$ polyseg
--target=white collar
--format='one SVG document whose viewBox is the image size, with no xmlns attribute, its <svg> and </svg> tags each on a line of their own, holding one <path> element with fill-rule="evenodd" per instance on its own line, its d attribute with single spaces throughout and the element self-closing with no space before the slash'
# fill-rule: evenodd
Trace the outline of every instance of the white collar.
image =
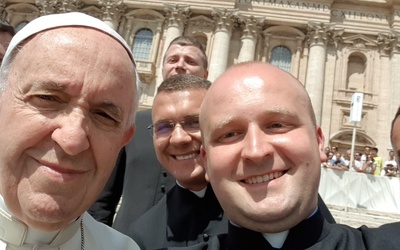
<svg viewBox="0 0 400 250">
<path fill-rule="evenodd" d="M 198 197 L 200 198 L 204 198 L 206 192 L 207 186 L 203 189 L 199 191 L 195 191 L 188 189 L 184 187 L 177 181 L 176 180 L 177 185 L 184 189 L 186 189 L 193 193 Z"/>
<path fill-rule="evenodd" d="M 0 194 L 0 240 L 4 242 L 9 243 L 16 246 L 21 246 L 25 244 L 34 245 L 41 245 L 45 244 L 51 246 L 59 246 L 65 243 L 70 240 L 79 229 L 82 217 L 71 223 L 68 227 L 61 230 L 51 232 L 47 232 L 29 228 L 22 222 L 13 216 L 12 216 L 10 212 L 6 206 L 2 196 Z"/>
</svg>

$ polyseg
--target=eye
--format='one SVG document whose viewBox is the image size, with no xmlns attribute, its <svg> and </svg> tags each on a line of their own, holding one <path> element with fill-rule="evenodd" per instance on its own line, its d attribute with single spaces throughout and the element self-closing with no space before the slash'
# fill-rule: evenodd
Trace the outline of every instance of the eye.
<svg viewBox="0 0 400 250">
<path fill-rule="evenodd" d="M 62 99 L 55 95 L 45 95 L 42 94 L 38 95 L 32 95 L 28 101 L 31 105 L 39 109 L 56 109 L 61 108 L 58 106 L 64 103 Z"/>
<path fill-rule="evenodd" d="M 185 128 L 189 129 L 190 130 L 196 130 L 200 128 L 199 121 L 198 119 L 192 119 L 188 120 L 184 122 Z"/>
<path fill-rule="evenodd" d="M 231 132 L 225 133 L 225 134 L 220 137 L 219 136 L 218 142 L 223 143 L 231 143 L 238 139 L 239 138 L 241 134 L 240 132 L 233 131 Z"/>
<path fill-rule="evenodd" d="M 96 111 L 95 114 L 106 119 L 112 120 L 114 121 L 116 120 L 105 112 L 101 111 Z"/>
<path fill-rule="evenodd" d="M 154 126 L 154 130 L 155 134 L 160 136 L 169 134 L 174 128 L 174 124 L 169 122 L 164 122 L 166 123 L 161 123 L 157 124 Z"/>
<path fill-rule="evenodd" d="M 50 101 L 57 101 L 57 102 L 59 101 L 57 97 L 50 95 L 38 95 L 37 98 L 41 99 L 40 100 L 52 102 Z"/>
</svg>

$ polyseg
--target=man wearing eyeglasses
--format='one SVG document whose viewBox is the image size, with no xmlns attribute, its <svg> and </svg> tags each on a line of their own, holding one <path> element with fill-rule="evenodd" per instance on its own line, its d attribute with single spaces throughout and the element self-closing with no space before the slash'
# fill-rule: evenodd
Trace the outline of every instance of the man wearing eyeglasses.
<svg viewBox="0 0 400 250">
<path fill-rule="evenodd" d="M 162 165 L 176 180 L 176 184 L 161 201 L 132 224 L 129 235 L 138 242 L 142 249 L 157 249 L 171 247 L 183 247 L 207 241 L 211 236 L 227 232 L 227 221 L 223 215 L 223 211 L 217 200 L 211 187 L 205 178 L 205 172 L 200 154 L 200 148 L 202 144 L 199 123 L 199 111 L 204 96 L 211 83 L 205 79 L 194 75 L 177 75 L 169 78 L 160 85 L 154 100 L 152 114 L 153 124 L 149 126 L 158 160 Z"/>
</svg>

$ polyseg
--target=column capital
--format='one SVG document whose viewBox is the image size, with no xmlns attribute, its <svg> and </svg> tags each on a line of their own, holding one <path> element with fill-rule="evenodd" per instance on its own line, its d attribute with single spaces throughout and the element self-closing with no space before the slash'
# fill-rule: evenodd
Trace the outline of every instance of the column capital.
<svg viewBox="0 0 400 250">
<path fill-rule="evenodd" d="M 183 30 L 184 25 L 185 26 L 186 22 L 189 17 L 191 13 L 189 9 L 189 5 L 175 4 L 164 4 L 164 10 L 166 13 L 165 23 L 167 27 L 173 26 L 177 27 L 181 30 Z"/>
<path fill-rule="evenodd" d="M 214 23 L 215 21 L 215 31 L 226 30 L 224 31 L 231 32 L 232 27 L 234 26 L 237 19 L 237 15 L 238 11 L 237 9 L 214 8 L 213 8 L 211 13 L 213 17 Z"/>
<path fill-rule="evenodd" d="M 391 54 L 392 50 L 393 41 L 395 40 L 395 37 L 393 37 L 393 34 L 388 32 L 383 32 L 379 33 L 376 40 L 379 47 L 379 50 L 382 55 L 384 55 L 388 56 Z"/>
<path fill-rule="evenodd" d="M 58 4 L 58 0 L 35 0 L 36 7 L 37 6 L 38 6 L 40 13 L 41 16 L 52 14 L 56 13 L 57 8 L 59 3 Z"/>
<path fill-rule="evenodd" d="M 343 29 L 339 29 L 335 28 L 335 24 L 333 23 L 325 23 L 313 22 L 309 22 L 307 28 L 307 35 L 308 41 L 310 45 L 317 44 L 324 45 L 325 47 L 328 43 L 332 43 L 336 46 L 337 46 L 341 43 L 342 39 Z"/>
<path fill-rule="evenodd" d="M 123 4 L 123 0 L 98 0 L 99 3 L 103 12 L 103 18 L 102 16 L 103 21 L 109 21 L 112 23 L 118 24 L 122 16 L 126 9 L 127 8 L 125 4 Z"/>
<path fill-rule="evenodd" d="M 263 25 L 264 18 L 251 16 L 247 16 L 239 15 L 238 18 L 238 22 L 242 28 L 243 29 L 243 33 L 242 38 L 246 38 L 257 39 L 259 33 L 262 28 L 262 23 Z"/>
<path fill-rule="evenodd" d="M 83 5 L 84 4 L 80 1 L 82 0 L 62 0 L 59 4 L 59 8 L 60 12 L 64 13 L 73 12 L 79 10 Z"/>
</svg>

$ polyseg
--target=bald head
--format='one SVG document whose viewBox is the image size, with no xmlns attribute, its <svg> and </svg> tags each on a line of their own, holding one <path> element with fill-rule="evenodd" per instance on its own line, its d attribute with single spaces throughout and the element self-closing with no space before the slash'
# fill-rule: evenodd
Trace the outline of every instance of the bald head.
<svg viewBox="0 0 400 250">
<path fill-rule="evenodd" d="M 320 163 L 326 159 L 323 146 L 324 138 L 321 130 L 316 124 L 315 117 L 309 97 L 302 84 L 288 73 L 271 65 L 257 62 L 234 65 L 218 78 L 206 93 L 200 112 L 200 121 L 203 143 L 201 152 L 206 170 L 206 177 L 213 186 L 216 195 L 230 220 L 236 224 L 255 231 L 269 233 L 281 232 L 289 229 L 310 216 L 317 206 L 317 198 L 320 170 Z"/>
</svg>

